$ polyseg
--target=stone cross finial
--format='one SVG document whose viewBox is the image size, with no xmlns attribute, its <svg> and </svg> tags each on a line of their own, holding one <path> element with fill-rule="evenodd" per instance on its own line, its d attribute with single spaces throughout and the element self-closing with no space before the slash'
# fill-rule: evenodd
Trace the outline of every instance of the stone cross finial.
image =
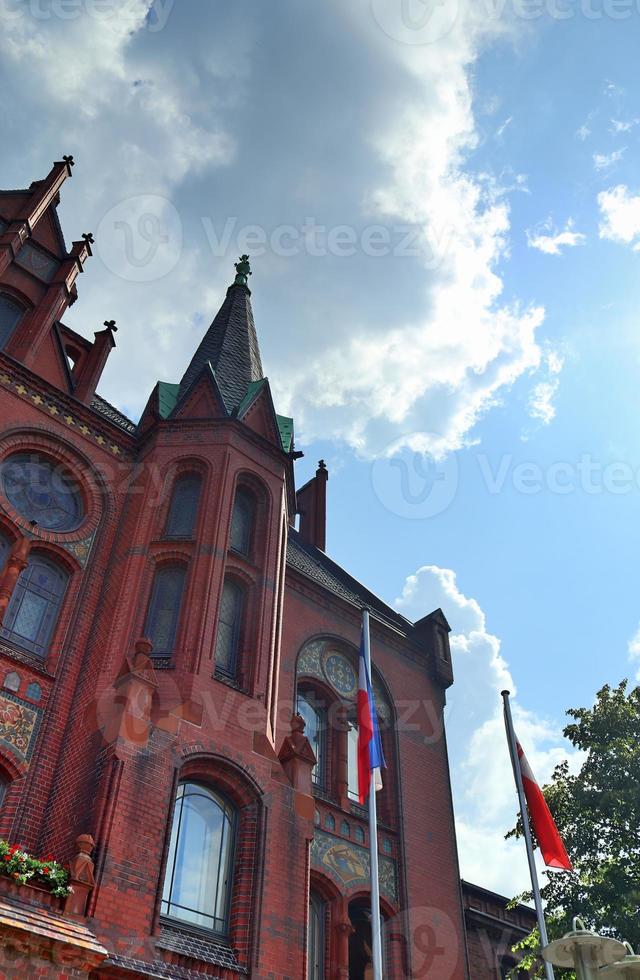
<svg viewBox="0 0 640 980">
<path fill-rule="evenodd" d="M 73 155 L 63 155 L 62 159 L 70 168 L 74 166 L 75 165 L 75 161 L 74 160 Z"/>
<path fill-rule="evenodd" d="M 247 286 L 248 276 L 252 275 L 252 272 L 250 268 L 249 257 L 247 254 L 240 256 L 239 261 L 235 265 L 236 273 L 235 284 Z"/>
<path fill-rule="evenodd" d="M 110 319 L 112 320 L 104 321 L 104 326 L 110 330 L 114 332 L 118 332 L 117 331 L 116 321 L 114 319 Z"/>
<path fill-rule="evenodd" d="M 89 246 L 93 244 L 95 240 L 93 234 L 91 233 L 83 233 L 81 237 Z"/>
</svg>

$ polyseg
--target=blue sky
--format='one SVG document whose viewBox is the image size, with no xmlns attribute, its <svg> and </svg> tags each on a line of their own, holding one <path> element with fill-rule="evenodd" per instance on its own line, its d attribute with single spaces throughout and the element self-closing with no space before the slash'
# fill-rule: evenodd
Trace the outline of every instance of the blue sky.
<svg viewBox="0 0 640 980">
<path fill-rule="evenodd" d="M 463 874 L 509 894 L 526 885 L 526 865 L 519 845 L 501 840 L 513 820 L 514 800 L 499 711 L 499 690 L 517 687 L 516 720 L 534 768 L 542 781 L 568 750 L 561 737 L 564 708 L 590 702 L 599 686 L 638 671 L 640 604 L 636 584 L 640 450 L 636 410 L 640 354 L 636 323 L 640 229 L 640 98 L 637 91 L 638 4 L 621 0 L 481 0 L 424 4 L 423 0 L 357 0 L 319 5 L 203 2 L 52 0 L 3 0 L 0 70 L 6 111 L 0 184 L 19 187 L 44 174 L 63 152 L 76 155 L 74 178 L 65 185 L 60 211 L 68 241 L 92 229 L 98 243 L 66 322 L 88 336 L 113 316 L 121 327 L 101 393 L 136 417 L 156 379 L 177 380 L 222 298 L 240 250 L 252 252 L 254 309 L 263 355 L 280 411 L 296 417 L 301 484 L 323 456 L 330 466 L 329 552 L 377 592 L 415 619 L 441 604 L 452 623 L 457 682 L 450 695 L 448 725 Z M 496 859 L 486 866 L 489 841 Z"/>
</svg>

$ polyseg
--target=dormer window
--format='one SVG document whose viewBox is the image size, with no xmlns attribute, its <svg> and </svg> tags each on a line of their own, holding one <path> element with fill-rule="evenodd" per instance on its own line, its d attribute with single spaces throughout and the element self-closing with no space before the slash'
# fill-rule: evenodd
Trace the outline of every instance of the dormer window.
<svg viewBox="0 0 640 980">
<path fill-rule="evenodd" d="M 0 294 L 0 349 L 4 349 L 14 332 L 24 312 L 24 308 L 22 307 L 11 298 L 4 294 Z"/>
</svg>

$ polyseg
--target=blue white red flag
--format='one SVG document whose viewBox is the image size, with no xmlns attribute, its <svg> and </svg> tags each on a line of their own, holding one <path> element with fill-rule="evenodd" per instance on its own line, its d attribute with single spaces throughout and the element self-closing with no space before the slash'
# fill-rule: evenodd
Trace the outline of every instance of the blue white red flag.
<svg viewBox="0 0 640 980">
<path fill-rule="evenodd" d="M 357 706 L 358 740 L 358 787 L 360 804 L 365 804 L 368 800 L 372 778 L 376 792 L 383 788 L 381 770 L 386 767 L 382 746 L 374 698 L 365 652 L 365 635 L 363 626 L 361 637 L 359 660 L 359 680 Z"/>
</svg>

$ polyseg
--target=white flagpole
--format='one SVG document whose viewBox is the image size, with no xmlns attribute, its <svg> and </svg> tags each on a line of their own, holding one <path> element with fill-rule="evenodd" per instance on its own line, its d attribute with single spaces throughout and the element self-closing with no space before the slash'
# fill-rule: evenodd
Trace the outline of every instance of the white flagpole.
<svg viewBox="0 0 640 980">
<path fill-rule="evenodd" d="M 506 690 L 501 692 L 503 697 L 505 725 L 514 775 L 518 794 L 520 811 L 526 844 L 527 856 L 537 917 L 541 940 L 541 948 L 545 948 L 548 944 L 548 938 L 536 868 L 532 840 L 521 769 L 519 761 L 509 698 L 510 692 Z M 545 960 L 544 965 L 547 980 L 555 980 L 553 965 Z"/>
<path fill-rule="evenodd" d="M 372 934 L 373 980 L 382 980 L 382 941 L 379 890 L 378 852 L 377 829 L 377 811 L 375 782 L 372 774 L 370 779 L 369 800 L 369 842 L 370 850 Z M 363 609 L 363 618 L 364 651 L 366 667 L 369 679 L 372 685 L 372 677 L 369 622 L 369 610 Z"/>
</svg>

